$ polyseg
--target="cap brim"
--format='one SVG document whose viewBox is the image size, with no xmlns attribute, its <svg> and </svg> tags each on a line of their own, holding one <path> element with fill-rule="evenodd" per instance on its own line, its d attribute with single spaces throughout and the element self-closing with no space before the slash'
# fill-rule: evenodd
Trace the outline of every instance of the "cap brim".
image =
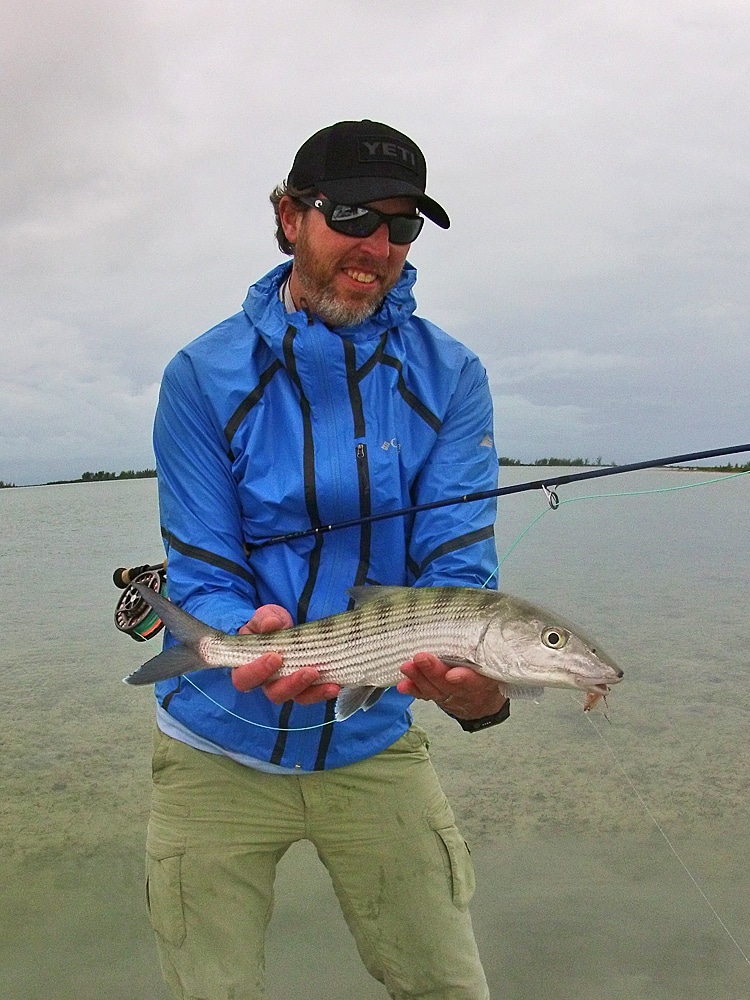
<svg viewBox="0 0 750 1000">
<path fill-rule="evenodd" d="M 332 201 L 342 204 L 359 205 L 373 201 L 400 196 L 414 198 L 421 213 L 441 228 L 448 229 L 450 225 L 449 216 L 439 204 L 416 187 L 397 179 L 374 177 L 357 177 L 322 181 L 317 184 L 319 191 Z"/>
</svg>

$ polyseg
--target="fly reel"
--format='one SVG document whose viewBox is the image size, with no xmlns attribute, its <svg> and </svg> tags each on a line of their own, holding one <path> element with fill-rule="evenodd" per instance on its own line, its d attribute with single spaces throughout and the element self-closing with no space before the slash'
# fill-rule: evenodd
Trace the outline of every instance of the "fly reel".
<svg viewBox="0 0 750 1000">
<path fill-rule="evenodd" d="M 167 596 L 166 570 L 164 564 L 155 566 L 143 566 L 132 569 L 116 569 L 113 578 L 115 585 L 124 589 L 117 603 L 114 616 L 114 621 L 117 628 L 137 641 L 146 641 L 157 635 L 163 628 L 163 622 L 153 609 L 144 601 L 133 585 L 137 583 L 148 587 L 157 593 Z"/>
</svg>

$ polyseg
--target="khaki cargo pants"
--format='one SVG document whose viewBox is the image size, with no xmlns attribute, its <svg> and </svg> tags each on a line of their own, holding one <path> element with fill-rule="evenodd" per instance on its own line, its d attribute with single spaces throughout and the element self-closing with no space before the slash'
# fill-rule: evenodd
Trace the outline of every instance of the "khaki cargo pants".
<svg viewBox="0 0 750 1000">
<path fill-rule="evenodd" d="M 195 750 L 157 731 L 155 738 L 153 803 L 147 838 L 147 896 L 164 978 L 182 1000 L 261 1000 L 264 996 L 264 939 L 273 904 L 273 883 L 277 863 L 291 844 L 303 838 L 312 842 L 329 873 L 345 917 L 366 968 L 398 1000 L 487 1000 L 488 994 L 467 908 L 474 889 L 473 866 L 430 762 L 424 731 L 414 726 L 392 746 L 369 760 L 329 771 L 295 775 L 274 775 L 253 770 L 229 759 Z"/>
</svg>

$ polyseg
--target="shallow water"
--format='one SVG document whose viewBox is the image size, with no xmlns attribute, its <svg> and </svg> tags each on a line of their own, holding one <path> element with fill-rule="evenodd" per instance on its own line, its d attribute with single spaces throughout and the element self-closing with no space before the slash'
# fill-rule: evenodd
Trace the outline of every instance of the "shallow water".
<svg viewBox="0 0 750 1000">
<path fill-rule="evenodd" d="M 627 673 L 609 699 L 609 723 L 600 712 L 584 715 L 578 698 L 567 692 L 549 692 L 540 704 L 517 703 L 510 723 L 482 734 L 466 736 L 431 706 L 419 706 L 419 721 L 431 731 L 433 756 L 475 858 L 479 886 L 472 911 L 493 997 L 505 1000 L 705 1000 L 739 1000 L 750 995 L 750 929 L 747 859 L 750 855 L 750 708 L 747 618 L 750 476 L 678 492 L 570 502 L 544 515 L 512 552 L 501 569 L 504 588 L 553 607 L 598 637 Z M 124 637 L 111 624 L 117 593 L 110 582 L 114 566 L 160 559 L 154 480 L 0 490 L 0 659 L 4 696 L 0 705 L 1 832 L 0 993 L 11 1000 L 165 1000 L 143 902 L 142 851 L 148 806 L 151 692 L 122 686 L 119 679 L 144 659 L 149 648 Z M 345 1000 L 386 995 L 363 971 L 327 879 L 308 844 L 291 850 L 280 867 L 278 901 L 269 937 L 270 1000 Z M 636 489 L 662 489 L 715 478 L 708 474 L 656 471 L 561 487 L 560 498 Z M 503 554 L 546 504 L 535 492 L 502 500 L 498 548 Z M 502 470 L 505 483 L 540 476 L 540 469 Z"/>
</svg>

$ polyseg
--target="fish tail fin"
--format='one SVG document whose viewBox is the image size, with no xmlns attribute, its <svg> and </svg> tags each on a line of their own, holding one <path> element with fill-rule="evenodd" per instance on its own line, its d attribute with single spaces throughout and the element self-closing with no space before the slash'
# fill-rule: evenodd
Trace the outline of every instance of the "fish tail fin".
<svg viewBox="0 0 750 1000">
<path fill-rule="evenodd" d="M 133 585 L 141 597 L 159 616 L 167 629 L 181 645 L 168 648 L 148 661 L 124 679 L 126 683 L 133 685 L 142 685 L 149 684 L 203 668 L 208 666 L 199 653 L 199 645 L 202 640 L 222 634 L 181 609 L 163 596 L 144 585 L 137 583 Z"/>
<path fill-rule="evenodd" d="M 132 685 L 143 685 L 150 684 L 196 670 L 203 669 L 207 666 L 197 652 L 184 645 L 180 645 L 169 648 L 146 662 L 132 673 L 123 679 L 124 683 Z"/>
<path fill-rule="evenodd" d="M 137 583 L 133 585 L 143 600 L 158 614 L 165 626 L 178 642 L 194 650 L 202 639 L 215 635 L 217 631 L 178 607 L 162 595 L 157 593 L 145 585 Z"/>
</svg>

